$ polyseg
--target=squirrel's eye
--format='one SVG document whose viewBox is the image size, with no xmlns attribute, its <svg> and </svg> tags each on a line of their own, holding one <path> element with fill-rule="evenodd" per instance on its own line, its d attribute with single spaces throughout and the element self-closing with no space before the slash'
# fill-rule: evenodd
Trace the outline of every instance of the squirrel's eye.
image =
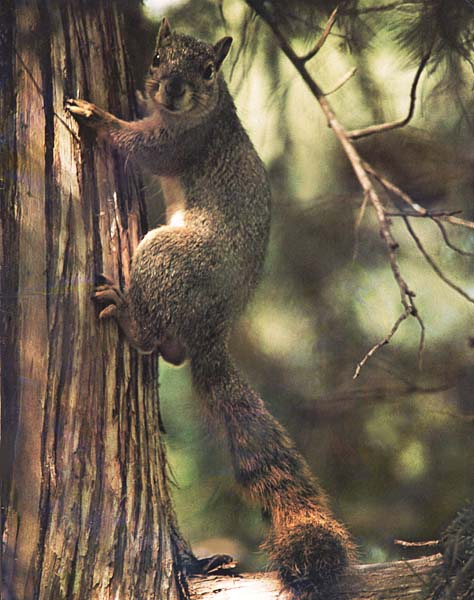
<svg viewBox="0 0 474 600">
<path fill-rule="evenodd" d="M 204 79 L 209 81 L 213 79 L 215 73 L 214 66 L 211 64 L 210 64 L 204 69 L 203 73 L 203 77 Z"/>
<path fill-rule="evenodd" d="M 161 59 L 160 55 L 157 53 L 154 57 L 152 62 L 152 66 L 156 68 L 157 67 L 160 65 Z"/>
</svg>

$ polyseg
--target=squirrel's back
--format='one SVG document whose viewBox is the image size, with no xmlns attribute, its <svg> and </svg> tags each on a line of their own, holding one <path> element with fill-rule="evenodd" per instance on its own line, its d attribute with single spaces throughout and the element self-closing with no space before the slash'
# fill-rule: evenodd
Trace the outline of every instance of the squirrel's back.
<svg viewBox="0 0 474 600">
<path fill-rule="evenodd" d="M 212 120 L 207 147 L 181 178 L 184 191 L 185 219 L 211 228 L 216 240 L 234 261 L 234 268 L 227 272 L 237 288 L 246 288 L 250 292 L 255 286 L 261 271 L 269 236 L 271 195 L 269 183 L 265 168 L 254 147 L 238 118 L 224 80 L 219 83 L 223 98 Z"/>
</svg>

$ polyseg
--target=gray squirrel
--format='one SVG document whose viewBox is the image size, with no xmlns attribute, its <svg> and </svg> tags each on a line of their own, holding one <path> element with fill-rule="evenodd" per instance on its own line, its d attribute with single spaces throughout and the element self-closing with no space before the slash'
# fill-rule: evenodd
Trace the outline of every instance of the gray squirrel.
<svg viewBox="0 0 474 600">
<path fill-rule="evenodd" d="M 244 309 L 259 280 L 268 242 L 270 223 L 270 190 L 266 171 L 240 121 L 220 69 L 233 41 L 227 36 L 212 45 L 172 31 L 165 17 L 159 30 L 156 49 L 142 98 L 148 114 L 143 120 L 126 122 L 84 100 L 68 99 L 67 108 L 81 124 L 95 129 L 110 145 L 159 178 L 167 207 L 167 224 L 147 232 L 133 256 L 129 286 L 124 292 L 107 279 L 95 289 L 94 298 L 101 308 L 100 319 L 114 318 L 132 346 L 142 353 L 160 352 L 164 359 L 177 365 L 189 358 L 193 382 L 207 418 L 225 430 L 237 481 L 249 499 L 258 503 L 271 522 L 271 530 L 264 545 L 283 582 L 294 598 L 320 600 L 337 597 L 338 581 L 353 561 L 353 545 L 345 528 L 333 518 L 323 491 L 280 424 L 268 413 L 261 398 L 246 383 L 234 365 L 228 351 L 229 328 Z"/>
</svg>

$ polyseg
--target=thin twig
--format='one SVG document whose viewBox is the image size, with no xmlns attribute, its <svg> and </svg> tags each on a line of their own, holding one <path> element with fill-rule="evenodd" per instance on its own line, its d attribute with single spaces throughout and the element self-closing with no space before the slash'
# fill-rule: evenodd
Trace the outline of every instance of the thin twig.
<svg viewBox="0 0 474 600">
<path fill-rule="evenodd" d="M 415 242 L 419 250 L 429 264 L 438 276 L 444 282 L 455 291 L 471 303 L 474 303 L 474 298 L 447 277 L 432 258 L 427 252 L 411 225 L 408 217 L 404 216 L 403 219 L 410 235 Z"/>
<path fill-rule="evenodd" d="M 363 202 L 362 202 L 355 224 L 354 232 L 355 234 L 354 246 L 353 257 L 353 261 L 355 261 L 357 257 L 359 248 L 360 236 L 360 229 L 362 221 L 364 217 L 369 199 L 368 194 L 364 194 Z"/>
<path fill-rule="evenodd" d="M 428 549 L 433 549 L 437 552 L 439 552 L 439 544 L 440 544 L 439 540 L 435 540 L 422 542 L 410 542 L 398 539 L 396 539 L 392 542 L 396 545 L 403 548 Z"/>
<path fill-rule="evenodd" d="M 371 406 L 384 403 L 391 404 L 398 404 L 405 401 L 403 397 L 416 394 L 425 395 L 430 395 L 442 392 L 452 388 L 454 386 L 441 386 L 429 390 L 419 389 L 415 386 L 410 387 L 412 388 L 402 389 L 381 387 L 368 389 L 347 389 L 328 396 L 313 398 L 313 408 L 309 408 L 309 405 L 295 407 L 295 409 L 302 418 L 310 418 L 319 417 L 322 412 L 329 414 L 340 413 L 346 410 L 351 410 L 354 404 L 361 406 Z M 428 407 L 427 410 L 438 413 L 439 412 Z"/>
<path fill-rule="evenodd" d="M 323 95 L 328 96 L 334 93 L 343 87 L 355 74 L 358 68 L 354 67 L 348 71 L 335 85 L 332 89 Z"/>
<path fill-rule="evenodd" d="M 469 253 L 453 246 L 449 241 L 442 225 L 439 221 L 443 221 L 448 222 L 453 225 L 463 226 L 467 228 L 474 229 L 474 222 L 454 216 L 462 211 L 429 211 L 412 200 L 410 196 L 404 192 L 394 184 L 383 176 L 368 163 L 364 162 L 365 169 L 379 181 L 386 190 L 395 194 L 413 209 L 415 213 L 408 215 L 405 213 L 400 214 L 390 213 L 385 213 L 389 216 L 404 216 L 429 218 L 436 222 L 440 228 L 447 244 L 450 248 L 458 252 L 467 256 L 474 255 L 474 253 Z"/>
<path fill-rule="evenodd" d="M 314 47 L 308 53 L 301 57 L 301 62 L 307 62 L 313 58 L 321 49 L 325 43 L 335 23 L 337 15 L 339 10 L 339 6 L 337 6 L 332 12 L 319 39 L 317 41 Z"/>
<path fill-rule="evenodd" d="M 417 88 L 423 71 L 427 64 L 431 55 L 432 48 L 431 47 L 423 57 L 417 70 L 411 87 L 410 96 L 410 101 L 408 113 L 405 118 L 391 122 L 380 124 L 357 130 L 354 130 L 348 133 L 350 139 L 355 140 L 390 130 L 392 130 L 406 126 L 411 120 L 415 112 Z"/>
<path fill-rule="evenodd" d="M 428 211 L 424 214 L 414 212 L 404 211 L 400 212 L 396 212 L 386 211 L 386 216 L 391 217 L 407 217 L 414 218 L 429 219 L 434 220 L 440 217 L 448 216 L 458 214 L 462 212 L 461 210 L 457 210 L 449 211 L 441 210 L 439 211 Z"/>
<path fill-rule="evenodd" d="M 393 337 L 397 331 L 402 322 L 406 320 L 411 314 L 410 310 L 406 309 L 398 318 L 394 324 L 390 332 L 385 337 L 370 348 L 362 359 L 357 365 L 355 371 L 353 375 L 353 379 L 357 379 L 359 376 L 362 369 L 367 362 L 373 354 L 382 347 L 390 342 Z"/>
<path fill-rule="evenodd" d="M 448 222 L 451 224 L 456 225 L 462 226 L 467 228 L 474 229 L 474 222 L 459 218 L 459 217 L 452 216 L 448 216 L 446 217 L 440 217 L 441 220 Z"/>
<path fill-rule="evenodd" d="M 279 14 L 283 17 L 287 18 L 287 20 L 295 22 L 305 26 L 309 29 L 315 29 L 323 31 L 323 28 L 313 23 L 310 19 L 304 18 L 299 14 L 296 14 L 294 11 L 288 10 L 288 8 L 279 7 Z M 333 31 L 331 31 L 330 36 L 344 40 L 346 39 L 346 36 L 340 33 L 336 33 Z"/>
<path fill-rule="evenodd" d="M 449 248 L 463 256 L 467 256 L 470 257 L 474 256 L 474 252 L 470 252 L 462 249 L 452 243 L 449 238 L 447 234 L 446 229 L 441 221 L 439 220 L 438 215 L 431 215 L 431 218 L 436 224 L 440 230 L 442 236 L 445 243 Z M 439 216 L 445 216 L 444 214 Z"/>
<path fill-rule="evenodd" d="M 404 192 L 394 184 L 383 176 L 377 171 L 368 163 L 364 161 L 364 165 L 365 169 L 381 183 L 383 187 L 389 191 L 394 193 L 399 197 L 407 204 L 417 213 L 421 216 L 426 217 L 428 216 L 428 211 L 423 207 L 413 201 L 409 195 Z"/>
<path fill-rule="evenodd" d="M 361 15 L 369 13 L 389 11 L 399 9 L 406 7 L 410 3 L 403 2 L 397 1 L 399 2 L 393 2 L 385 5 L 381 5 L 370 7 L 360 8 L 353 10 L 341 11 L 342 14 L 353 15 Z"/>
</svg>

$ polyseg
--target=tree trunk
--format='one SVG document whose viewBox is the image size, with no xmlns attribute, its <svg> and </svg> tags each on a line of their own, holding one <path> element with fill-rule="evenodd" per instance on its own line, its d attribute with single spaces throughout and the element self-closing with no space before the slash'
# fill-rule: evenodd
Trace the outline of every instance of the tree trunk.
<svg viewBox="0 0 474 600">
<path fill-rule="evenodd" d="M 63 108 L 67 97 L 84 97 L 126 118 L 131 114 L 132 88 L 124 48 L 122 2 L 54 0 L 2 0 L 0 6 L 0 281 L 1 469 L 2 597 L 21 600 L 102 599 L 166 599 L 176 597 L 175 572 L 170 531 L 173 525 L 167 488 L 166 463 L 160 434 L 156 359 L 140 357 L 123 342 L 114 323 L 99 323 L 90 297 L 96 274 L 102 272 L 126 283 L 130 259 L 144 226 L 140 180 L 128 164 L 81 130 Z"/>
</svg>

